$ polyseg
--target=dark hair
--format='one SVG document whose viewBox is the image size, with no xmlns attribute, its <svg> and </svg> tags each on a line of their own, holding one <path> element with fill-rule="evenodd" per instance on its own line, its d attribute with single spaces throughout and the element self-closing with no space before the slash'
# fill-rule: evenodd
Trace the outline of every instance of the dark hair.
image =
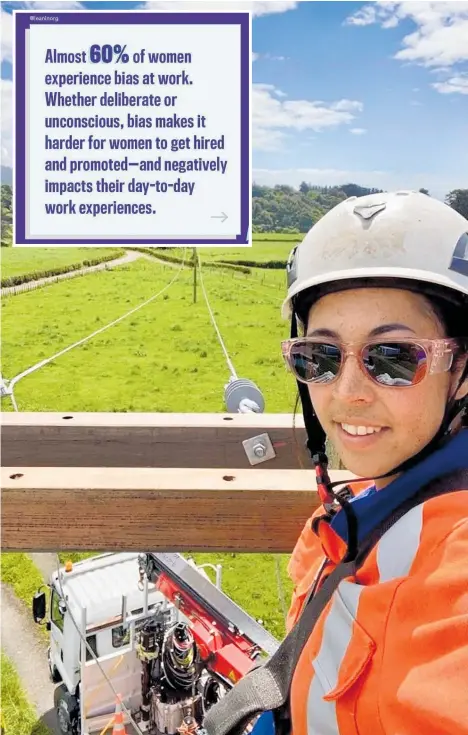
<svg viewBox="0 0 468 735">
<path fill-rule="evenodd" d="M 435 315 L 442 325 L 446 336 L 449 338 L 459 339 L 462 343 L 468 335 L 464 333 L 468 331 L 466 326 L 467 316 L 467 311 L 462 306 L 451 303 L 440 297 L 429 295 L 421 294 L 430 305 Z"/>
<path fill-rule="evenodd" d="M 443 298 L 431 295 L 427 296 L 423 294 L 426 301 L 430 306 L 433 313 L 444 328 L 445 337 L 456 339 L 460 349 L 458 355 L 456 355 L 451 368 L 451 372 L 453 373 L 460 369 L 464 361 L 467 360 L 461 377 L 460 375 L 461 382 L 465 380 L 468 376 L 468 362 L 467 358 L 468 348 L 468 330 L 466 326 L 468 319 L 467 308 L 460 305 L 456 305 L 447 301 Z"/>
</svg>

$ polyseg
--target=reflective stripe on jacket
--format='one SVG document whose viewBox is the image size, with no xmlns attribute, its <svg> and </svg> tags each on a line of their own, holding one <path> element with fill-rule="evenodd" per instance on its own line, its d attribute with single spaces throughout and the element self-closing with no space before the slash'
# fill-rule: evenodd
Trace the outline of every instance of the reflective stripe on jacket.
<svg viewBox="0 0 468 735">
<path fill-rule="evenodd" d="M 356 579 L 343 580 L 320 617 L 303 651 L 294 675 L 291 691 L 292 728 L 295 735 L 458 735 L 468 735 L 468 491 L 462 491 L 430 499 L 406 513 L 381 539 L 358 572 Z M 330 560 L 321 578 L 335 567 L 342 557 L 347 544 L 327 523 L 321 520 L 315 535 L 308 521 L 293 553 L 288 570 L 295 586 L 288 618 L 288 630 L 295 623 L 305 598 L 324 559 Z M 322 507 L 313 515 L 318 518 L 324 512 Z"/>
</svg>

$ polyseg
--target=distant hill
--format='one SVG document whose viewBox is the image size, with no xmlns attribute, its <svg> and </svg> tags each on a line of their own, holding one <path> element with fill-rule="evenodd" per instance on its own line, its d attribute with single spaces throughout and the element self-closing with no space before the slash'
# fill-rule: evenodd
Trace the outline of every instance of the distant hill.
<svg viewBox="0 0 468 735">
<path fill-rule="evenodd" d="M 381 193 L 381 189 L 363 187 L 353 183 L 344 184 L 340 186 L 317 186 L 302 182 L 298 189 L 285 185 L 277 185 L 273 187 L 264 186 L 254 183 L 252 187 L 252 225 L 253 233 L 286 233 L 297 234 L 307 232 L 323 215 L 342 201 L 351 196 L 363 196 L 368 194 Z M 11 245 L 12 218 L 12 184 L 7 182 L 7 177 L 12 178 L 12 169 L 2 166 L 2 191 L 1 202 L 2 246 Z M 446 195 L 446 203 L 468 218 L 468 189 L 457 189 Z M 430 196 L 428 189 L 420 189 L 420 191 Z"/>
<path fill-rule="evenodd" d="M 13 183 L 13 172 L 12 168 L 1 166 L 1 184 L 5 184 L 12 185 Z"/>
<path fill-rule="evenodd" d="M 13 218 L 12 195 L 12 186 L 4 183 L 2 177 L 1 193 L 1 246 L 8 246 L 12 244 L 12 226 Z M 2 168 L 2 175 L 3 177 L 3 166 Z"/>
<path fill-rule="evenodd" d="M 252 224 L 254 233 L 268 232 L 291 233 L 305 233 L 328 211 L 342 201 L 351 196 L 360 196 L 383 191 L 375 188 L 367 188 L 351 183 L 333 187 L 315 186 L 302 181 L 298 190 L 286 185 L 278 185 L 271 187 L 254 184 L 252 188 Z"/>
</svg>

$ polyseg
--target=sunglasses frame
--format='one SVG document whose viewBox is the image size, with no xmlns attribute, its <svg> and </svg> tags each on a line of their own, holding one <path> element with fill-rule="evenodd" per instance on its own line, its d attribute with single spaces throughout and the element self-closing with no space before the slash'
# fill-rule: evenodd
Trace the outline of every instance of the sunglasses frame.
<svg viewBox="0 0 468 735">
<path fill-rule="evenodd" d="M 374 384 L 384 388 L 411 388 L 419 384 L 430 374 L 448 372 L 451 368 L 455 357 L 460 348 L 457 340 L 448 338 L 438 339 L 426 339 L 410 338 L 385 340 L 380 337 L 364 341 L 347 342 L 321 337 L 311 337 L 306 336 L 287 339 L 281 342 L 282 354 L 287 367 L 297 380 L 307 385 L 317 385 L 328 386 L 336 382 L 340 376 L 347 359 L 353 355 L 357 360 L 361 370 Z M 406 386 L 387 385 L 376 380 L 371 374 L 364 364 L 363 353 L 368 347 L 377 344 L 382 344 L 390 346 L 394 344 L 409 344 L 424 350 L 427 369 L 418 381 Z M 294 367 L 291 355 L 293 347 L 299 343 L 328 345 L 341 349 L 341 360 L 337 374 L 328 382 L 322 383 L 318 380 L 305 380 L 299 376 Z M 448 355 L 452 356 L 448 365 L 445 364 Z"/>
</svg>

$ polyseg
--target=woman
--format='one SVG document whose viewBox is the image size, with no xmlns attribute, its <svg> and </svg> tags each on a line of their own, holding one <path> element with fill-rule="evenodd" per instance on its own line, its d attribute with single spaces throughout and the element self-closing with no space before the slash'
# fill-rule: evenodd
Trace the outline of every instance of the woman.
<svg viewBox="0 0 468 735">
<path fill-rule="evenodd" d="M 468 398 L 468 221 L 447 206 L 421 193 L 400 192 L 348 199 L 323 216 L 293 253 L 288 264 L 289 288 L 284 312 L 291 317 L 291 339 L 283 343 L 283 354 L 298 382 L 311 456 L 316 466 L 322 505 L 306 525 L 291 558 L 289 569 L 295 585 L 287 626 L 293 630 L 308 597 L 316 598 L 328 576 L 345 560 L 362 559 L 354 573 L 339 582 L 308 635 L 293 674 L 288 705 L 293 735 L 461 735 L 468 733 L 468 430 L 463 427 Z M 324 437 L 329 436 L 347 470 L 368 481 L 336 491 L 327 478 Z M 380 537 L 362 558 L 358 555 L 377 527 Z M 393 523 L 386 532 L 382 522 L 394 514 Z M 214 708 L 209 723 L 224 712 Z M 224 708 L 229 707 L 229 699 L 242 682 L 225 699 Z"/>
</svg>

